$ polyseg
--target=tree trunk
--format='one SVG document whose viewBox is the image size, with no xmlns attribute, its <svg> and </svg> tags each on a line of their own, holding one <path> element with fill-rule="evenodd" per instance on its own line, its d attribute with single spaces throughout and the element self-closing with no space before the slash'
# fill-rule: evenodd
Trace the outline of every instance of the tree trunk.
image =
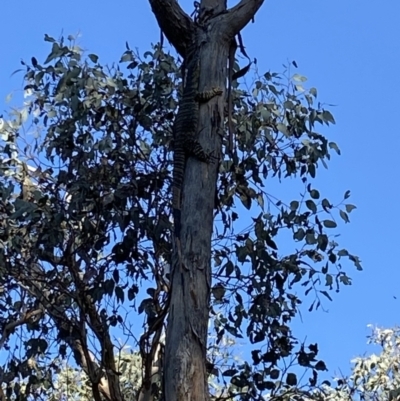
<svg viewBox="0 0 400 401">
<path fill-rule="evenodd" d="M 186 164 L 182 193 L 183 195 L 181 224 L 182 272 L 177 262 L 176 251 L 173 258 L 171 297 L 166 339 L 164 374 L 164 401 L 203 401 L 209 398 L 206 369 L 205 365 L 208 327 L 211 280 L 211 239 L 213 228 L 213 216 L 214 200 L 218 169 L 218 161 L 208 165 L 189 157 Z M 226 0 L 203 0 L 200 5 L 198 20 L 203 27 L 206 39 L 200 50 L 201 64 L 199 91 L 210 90 L 213 86 L 225 89 L 227 80 L 227 60 L 231 41 L 250 20 L 262 4 L 264 0 L 243 0 L 232 9 L 226 11 Z M 180 7 L 176 0 L 149 0 L 153 11 L 161 28 L 168 39 L 180 54 L 184 56 L 195 24 Z M 200 106 L 199 127 L 199 140 L 206 152 L 212 150 L 216 156 L 221 156 L 224 115 L 225 93 Z"/>
</svg>

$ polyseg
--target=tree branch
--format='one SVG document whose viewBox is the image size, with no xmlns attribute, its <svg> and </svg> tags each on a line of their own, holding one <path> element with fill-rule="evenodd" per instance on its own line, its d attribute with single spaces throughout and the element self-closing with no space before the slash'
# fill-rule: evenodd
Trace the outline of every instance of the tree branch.
<svg viewBox="0 0 400 401">
<path fill-rule="evenodd" d="M 68 344 L 73 351 L 77 363 L 89 377 L 92 382 L 93 378 L 90 372 L 95 372 L 102 368 L 106 371 L 104 376 L 99 378 L 98 383 L 94 383 L 103 395 L 109 401 L 123 401 L 123 397 L 119 385 L 119 378 L 115 366 L 113 347 L 108 330 L 102 324 L 100 316 L 98 314 L 92 299 L 87 296 L 83 299 L 79 299 L 78 305 L 82 313 L 82 306 L 86 309 L 87 315 L 83 314 L 89 318 L 89 322 L 83 321 L 79 322 L 75 319 L 69 318 L 66 312 L 66 307 L 60 299 L 51 299 L 51 293 L 46 284 L 47 280 L 46 273 L 37 263 L 31 263 L 25 270 L 6 261 L 6 271 L 24 288 L 34 297 L 40 302 L 43 308 L 56 325 L 59 335 L 63 333 L 60 338 Z M 100 367 L 92 358 L 87 358 L 87 348 L 86 333 L 82 328 L 82 324 L 88 323 L 99 342 L 102 350 L 102 358 Z M 25 323 L 26 318 L 14 323 L 9 327 L 5 327 L 6 331 L 3 335 L 7 333 L 19 325 Z M 32 310 L 25 315 L 31 319 L 38 313 L 37 310 Z"/>
<path fill-rule="evenodd" d="M 194 22 L 189 15 L 185 13 L 176 0 L 149 0 L 153 12 L 162 31 L 170 42 L 181 56 L 185 58 L 185 53 L 189 43 L 194 26 Z M 210 21 L 214 28 L 219 31 L 219 37 L 223 37 L 228 42 L 243 29 L 254 16 L 265 0 L 241 0 L 237 5 L 227 11 L 224 10 L 224 6 L 221 2 L 213 3 L 214 7 L 211 12 L 215 17 Z M 202 12 L 211 7 L 211 1 L 201 1 L 201 8 Z"/>
<path fill-rule="evenodd" d="M 39 309 L 34 309 L 27 312 L 23 313 L 20 319 L 15 321 L 13 321 L 5 325 L 0 341 L 0 349 L 3 347 L 9 336 L 17 327 L 23 325 L 27 323 L 33 318 L 40 319 L 44 312 L 43 308 L 37 308 Z"/>
<path fill-rule="evenodd" d="M 190 16 L 185 13 L 176 0 L 149 0 L 153 12 L 162 31 L 170 42 L 181 56 L 185 57 L 186 50 L 194 27 L 194 23 L 190 17 Z"/>
<path fill-rule="evenodd" d="M 241 0 L 237 5 L 230 9 L 225 13 L 221 14 L 213 20 L 212 24 L 220 33 L 226 40 L 230 42 L 230 40 L 242 30 L 249 22 L 253 18 L 255 14 L 263 4 L 264 0 Z"/>
</svg>

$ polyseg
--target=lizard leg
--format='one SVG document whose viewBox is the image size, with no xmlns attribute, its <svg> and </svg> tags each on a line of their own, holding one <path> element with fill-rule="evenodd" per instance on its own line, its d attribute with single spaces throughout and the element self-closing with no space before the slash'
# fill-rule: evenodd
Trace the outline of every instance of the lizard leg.
<svg viewBox="0 0 400 401">
<path fill-rule="evenodd" d="M 206 102 L 212 99 L 213 97 L 221 95 L 223 92 L 224 91 L 220 88 L 218 87 L 214 87 L 210 90 L 209 90 L 197 93 L 196 98 L 196 100 L 202 103 Z"/>
<path fill-rule="evenodd" d="M 188 145 L 187 150 L 187 154 L 191 156 L 196 158 L 198 160 L 207 163 L 209 163 L 212 157 L 212 152 L 209 153 L 205 152 L 203 148 L 200 143 L 196 140 L 192 140 L 186 145 Z"/>
<path fill-rule="evenodd" d="M 194 157 L 200 161 L 204 162 L 209 163 L 218 158 L 212 155 L 213 152 L 206 153 L 197 139 L 197 132 L 196 136 L 192 135 L 187 135 L 183 144 L 185 152 L 188 156 Z M 213 98 L 222 94 L 223 90 L 218 87 L 213 87 L 211 90 L 200 92 L 196 94 L 196 101 L 203 103 L 208 101 Z"/>
</svg>

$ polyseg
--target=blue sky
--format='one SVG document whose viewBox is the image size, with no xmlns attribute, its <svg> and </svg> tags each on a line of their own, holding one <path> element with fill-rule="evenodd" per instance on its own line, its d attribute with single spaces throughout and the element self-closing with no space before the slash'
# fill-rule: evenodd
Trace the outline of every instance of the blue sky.
<svg viewBox="0 0 400 401">
<path fill-rule="evenodd" d="M 296 333 L 320 344 L 321 356 L 328 364 L 331 374 L 339 368 L 348 373 L 350 359 L 367 351 L 366 336 L 369 332 L 366 326 L 370 323 L 382 326 L 393 326 L 399 323 L 400 295 L 399 291 L 400 275 L 396 250 L 400 246 L 397 228 L 400 224 L 400 214 L 396 212 L 400 204 L 400 189 L 397 165 L 400 145 L 399 114 L 396 94 L 400 87 L 400 2 L 396 0 L 369 1 L 267 0 L 256 17 L 255 23 L 246 27 L 242 34 L 249 56 L 257 58 L 259 72 L 282 71 L 282 64 L 294 59 L 299 67 L 298 72 L 309 78 L 308 85 L 317 87 L 320 101 L 336 105 L 331 109 L 338 125 L 321 131 L 341 147 L 342 156 L 333 155 L 329 170 L 319 171 L 316 187 L 332 201 L 340 201 L 345 191 L 350 188 L 352 195 L 349 201 L 358 207 L 350 216 L 351 224 L 340 224 L 340 244 L 361 257 L 364 269 L 360 274 L 348 263 L 348 273 L 353 279 L 353 285 L 334 295 L 334 302 L 324 302 L 325 311 L 306 313 L 310 299 L 306 300 L 301 322 L 295 324 Z M 3 50 L 0 71 L 0 114 L 9 107 L 3 102 L 8 93 L 21 90 L 22 75 L 10 75 L 20 67 L 20 59 L 29 60 L 33 55 L 42 63 L 50 48 L 43 40 L 45 33 L 56 38 L 81 32 L 80 45 L 100 57 L 99 61 L 104 64 L 118 61 L 125 48 L 125 41 L 142 53 L 159 40 L 160 33 L 147 0 L 115 0 L 111 2 L 100 2 L 92 0 L 71 0 L 67 3 L 42 0 L 33 3 L 24 1 L 6 1 L 2 6 L 3 18 L 0 27 L 0 46 Z M 286 182 L 273 193 L 278 198 L 287 194 L 290 182 Z M 192 11 L 193 0 L 180 0 L 187 13 Z M 237 3 L 230 1 L 229 6 Z"/>
</svg>

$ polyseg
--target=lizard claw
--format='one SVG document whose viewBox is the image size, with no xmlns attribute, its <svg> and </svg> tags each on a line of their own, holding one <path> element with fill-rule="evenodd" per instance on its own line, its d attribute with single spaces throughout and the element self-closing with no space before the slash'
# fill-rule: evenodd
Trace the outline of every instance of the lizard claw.
<svg viewBox="0 0 400 401">
<path fill-rule="evenodd" d="M 211 151 L 208 155 L 208 162 L 210 163 L 214 163 L 217 159 L 218 161 L 219 157 L 214 155 L 214 153 L 213 155 L 214 151 Z"/>
<path fill-rule="evenodd" d="M 212 87 L 212 90 L 215 95 L 221 95 L 223 92 L 223 90 L 219 87 Z"/>
</svg>

